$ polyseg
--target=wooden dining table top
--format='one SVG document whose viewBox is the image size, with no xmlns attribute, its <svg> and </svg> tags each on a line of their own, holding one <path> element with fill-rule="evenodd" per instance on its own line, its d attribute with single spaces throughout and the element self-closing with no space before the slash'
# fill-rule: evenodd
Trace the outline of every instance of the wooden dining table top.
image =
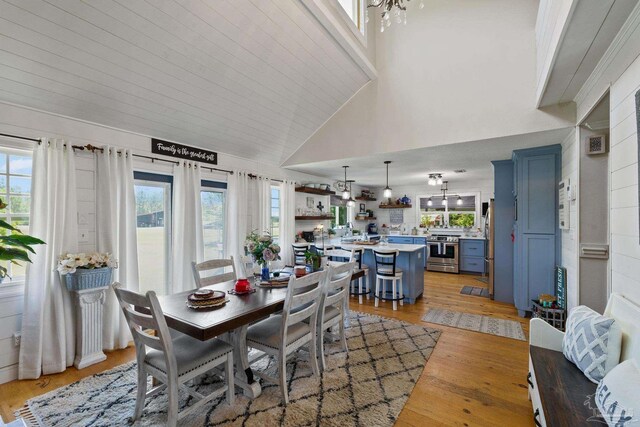
<svg viewBox="0 0 640 427">
<path fill-rule="evenodd" d="M 224 291 L 228 300 L 226 304 L 218 308 L 206 309 L 193 309 L 188 307 L 186 303 L 188 295 L 193 293 L 195 289 L 174 294 L 158 296 L 159 302 L 169 327 L 200 340 L 205 341 L 266 317 L 283 309 L 286 295 L 287 287 L 269 287 L 255 286 L 255 292 L 244 295 L 229 294 L 228 291 L 234 288 L 235 281 L 228 281 L 201 288 Z"/>
</svg>

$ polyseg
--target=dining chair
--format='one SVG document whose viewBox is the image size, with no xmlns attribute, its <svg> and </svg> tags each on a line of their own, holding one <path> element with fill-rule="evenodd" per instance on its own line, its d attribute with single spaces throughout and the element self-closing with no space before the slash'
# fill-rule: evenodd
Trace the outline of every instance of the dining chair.
<svg viewBox="0 0 640 427">
<path fill-rule="evenodd" d="M 314 244 L 313 246 L 315 249 L 316 253 L 320 256 L 325 256 L 327 251 L 335 250 L 335 246 L 328 244 L 323 244 L 325 245 L 319 244 Z"/>
<path fill-rule="evenodd" d="M 327 278 L 322 293 L 320 306 L 318 312 L 317 332 L 318 336 L 318 356 L 320 360 L 320 367 L 323 372 L 326 368 L 324 353 L 324 337 L 332 327 L 338 326 L 340 339 L 344 350 L 348 352 L 345 330 L 345 319 L 348 313 L 347 304 L 351 279 L 356 264 L 354 260 L 351 262 L 328 266 Z"/>
<path fill-rule="evenodd" d="M 154 396 L 166 388 L 168 392 L 168 426 L 175 426 L 178 420 L 195 411 L 211 400 L 226 393 L 226 400 L 229 405 L 233 405 L 235 396 L 233 355 L 232 346 L 218 339 L 201 341 L 181 333 L 178 338 L 172 339 L 162 310 L 155 293 L 150 291 L 143 295 L 124 289 L 117 282 L 112 285 L 134 339 L 137 364 L 137 388 L 136 405 L 131 421 L 135 422 L 142 415 L 146 397 Z M 215 368 L 224 365 L 224 384 L 205 396 L 184 386 L 186 382 Z M 197 402 L 178 414 L 179 389 L 184 389 Z M 162 383 L 147 392 L 147 379 L 149 375 Z M 136 307 L 143 309 L 151 314 L 134 311 Z M 155 331 L 155 336 L 151 334 L 150 330 Z"/>
<path fill-rule="evenodd" d="M 376 308 L 379 304 L 379 300 L 393 301 L 393 310 L 397 310 L 397 305 L 399 300 L 401 307 L 403 304 L 403 271 L 397 267 L 397 258 L 399 254 L 399 250 L 383 250 L 377 249 L 373 251 L 376 267 L 375 305 Z M 391 280 L 392 286 L 392 297 L 387 299 L 386 282 Z"/>
<path fill-rule="evenodd" d="M 300 278 L 290 277 L 282 313 L 273 316 L 249 326 L 246 337 L 247 346 L 262 351 L 263 355 L 250 362 L 254 362 L 266 356 L 273 356 L 277 358 L 278 378 L 271 377 L 261 372 L 253 372 L 258 376 L 271 383 L 278 384 L 281 390 L 284 403 L 289 404 L 286 376 L 286 358 L 302 347 L 307 347 L 310 354 L 310 362 L 314 375 L 319 375 L 317 355 L 317 317 L 320 298 L 327 276 L 327 270 L 309 274 Z"/>
<path fill-rule="evenodd" d="M 367 265 L 362 263 L 364 249 L 360 248 L 355 248 L 350 251 L 343 249 L 335 249 L 327 251 L 326 254 L 330 259 L 329 264 L 334 265 L 339 260 L 343 260 L 343 262 L 354 262 L 356 263 L 353 275 L 362 271 L 363 273 L 360 277 L 352 280 L 350 294 L 353 295 L 357 295 L 359 299 L 359 304 L 363 304 L 363 300 L 362 296 L 365 295 L 369 298 L 370 289 L 369 274 L 369 269 Z M 357 283 L 358 290 L 355 289 Z M 363 283 L 365 289 L 363 292 Z"/>
<path fill-rule="evenodd" d="M 205 286 L 216 284 L 229 281 L 233 281 L 237 279 L 235 265 L 233 255 L 228 259 L 217 259 L 205 261 L 200 263 L 192 262 L 192 268 L 196 284 L 198 288 Z M 209 276 L 202 277 L 201 272 L 223 269 L 231 267 L 231 271 L 226 271 L 222 273 Z"/>
<path fill-rule="evenodd" d="M 308 243 L 293 243 L 292 248 L 294 256 L 294 265 L 306 265 L 306 260 L 305 253 L 309 250 L 310 244 Z"/>
</svg>

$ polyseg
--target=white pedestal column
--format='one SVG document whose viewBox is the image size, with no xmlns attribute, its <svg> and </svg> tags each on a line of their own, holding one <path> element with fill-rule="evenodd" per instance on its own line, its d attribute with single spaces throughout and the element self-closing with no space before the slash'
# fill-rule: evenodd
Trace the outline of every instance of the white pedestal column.
<svg viewBox="0 0 640 427">
<path fill-rule="evenodd" d="M 102 334 L 103 306 L 107 287 L 101 287 L 92 289 L 73 291 L 75 299 L 76 311 L 76 356 L 74 362 L 76 368 L 81 369 L 96 363 L 106 360 L 106 356 L 102 350 Z"/>
</svg>

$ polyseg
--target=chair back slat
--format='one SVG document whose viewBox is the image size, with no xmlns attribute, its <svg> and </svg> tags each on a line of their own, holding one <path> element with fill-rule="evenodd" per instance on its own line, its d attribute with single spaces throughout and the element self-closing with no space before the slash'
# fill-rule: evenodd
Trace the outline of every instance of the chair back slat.
<svg viewBox="0 0 640 427">
<path fill-rule="evenodd" d="M 353 260 L 354 252 L 353 250 L 349 251 L 344 249 L 332 249 L 326 251 L 325 254 L 329 259 L 330 261 L 334 261 L 348 262 Z"/>
<path fill-rule="evenodd" d="M 329 266 L 328 275 L 323 295 L 324 301 L 322 305 L 325 308 L 331 306 L 340 304 L 339 308 L 343 307 L 344 301 L 348 296 L 349 288 L 353 272 L 356 265 L 355 261 L 354 261 L 337 266 Z"/>
<path fill-rule="evenodd" d="M 396 274 L 397 257 L 399 253 L 399 250 L 373 250 L 376 266 L 376 274 L 383 276 L 395 276 Z"/>
<path fill-rule="evenodd" d="M 131 332 L 134 338 L 134 341 L 139 340 L 140 343 L 159 351 L 164 351 L 164 348 L 161 342 L 159 337 L 153 336 L 149 334 L 144 330 L 137 329 Z"/>
<path fill-rule="evenodd" d="M 306 265 L 305 253 L 309 250 L 309 243 L 293 243 L 292 247 L 294 255 L 294 265 Z"/>
<path fill-rule="evenodd" d="M 285 299 L 283 321 L 285 326 L 298 323 L 311 317 L 317 312 L 318 304 L 319 303 L 324 282 L 327 276 L 327 270 L 306 275 L 300 278 L 293 276 L 290 279 Z"/>
<path fill-rule="evenodd" d="M 356 263 L 356 269 L 361 270 L 364 256 L 364 249 L 361 247 L 357 247 L 352 250 L 353 254 L 352 260 L 357 262 Z"/>
<path fill-rule="evenodd" d="M 228 281 L 236 280 L 237 276 L 233 256 L 228 259 L 219 259 L 209 260 L 199 263 L 192 262 L 192 268 L 195 281 L 198 288 Z M 231 271 L 215 274 L 208 276 L 202 277 L 201 272 L 204 272 L 214 270 L 224 269 L 226 268 L 231 268 Z"/>
<path fill-rule="evenodd" d="M 329 251 L 333 250 L 336 248 L 332 245 L 326 244 L 325 245 L 319 244 L 321 245 L 314 244 L 314 246 L 315 250 L 318 255 L 322 256 L 326 255 L 326 252 Z"/>
</svg>

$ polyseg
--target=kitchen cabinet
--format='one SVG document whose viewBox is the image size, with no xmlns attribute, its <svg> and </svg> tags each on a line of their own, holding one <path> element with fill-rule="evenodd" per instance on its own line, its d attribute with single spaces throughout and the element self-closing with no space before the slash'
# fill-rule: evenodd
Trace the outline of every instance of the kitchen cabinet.
<svg viewBox="0 0 640 427">
<path fill-rule="evenodd" d="M 560 264 L 560 234 L 558 218 L 558 196 L 557 185 L 561 178 L 561 145 L 543 147 L 514 151 L 512 159 L 514 166 L 514 179 L 515 215 L 513 228 L 514 240 L 514 266 L 513 270 L 514 302 L 520 316 L 525 316 L 531 309 L 531 300 L 537 298 L 541 293 L 554 294 L 553 273 L 555 266 Z"/>
<path fill-rule="evenodd" d="M 415 244 L 426 245 L 426 237 L 408 236 L 392 235 L 387 236 L 388 243 L 393 244 Z M 422 260 L 424 264 L 424 267 L 426 267 L 427 252 L 426 247 L 423 250 Z"/>
<path fill-rule="evenodd" d="M 514 246 L 511 237 L 515 215 L 514 196 L 514 165 L 512 159 L 492 162 L 494 170 L 494 207 L 493 211 L 494 219 L 494 261 L 493 282 L 494 300 L 512 304 L 514 300 L 513 293 L 514 289 L 513 282 Z"/>
<path fill-rule="evenodd" d="M 460 252 L 459 257 L 459 269 L 464 272 L 485 273 L 485 239 L 459 239 L 459 248 Z"/>
</svg>

